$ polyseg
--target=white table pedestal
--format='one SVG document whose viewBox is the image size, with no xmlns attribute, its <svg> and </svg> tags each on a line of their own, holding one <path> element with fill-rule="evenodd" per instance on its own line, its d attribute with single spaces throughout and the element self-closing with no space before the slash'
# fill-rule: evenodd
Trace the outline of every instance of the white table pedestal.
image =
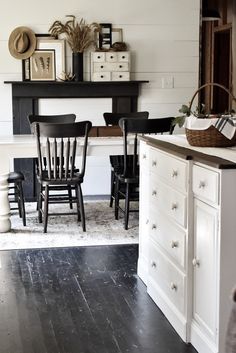
<svg viewBox="0 0 236 353">
<path fill-rule="evenodd" d="M 7 182 L 8 176 L 10 174 L 2 174 L 4 175 L 0 175 L 0 233 L 6 232 L 10 231 L 11 227 L 10 214 L 10 209 L 8 197 L 8 180 Z"/>
</svg>

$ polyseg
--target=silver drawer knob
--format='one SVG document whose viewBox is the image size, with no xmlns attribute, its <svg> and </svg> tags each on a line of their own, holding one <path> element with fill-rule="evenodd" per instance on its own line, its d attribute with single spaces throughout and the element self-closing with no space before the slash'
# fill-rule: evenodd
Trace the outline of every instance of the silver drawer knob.
<svg viewBox="0 0 236 353">
<path fill-rule="evenodd" d="M 194 258 L 192 261 L 193 266 L 195 267 L 199 267 L 200 265 L 200 261 L 198 259 Z"/>
<path fill-rule="evenodd" d="M 177 290 L 177 285 L 173 282 L 171 282 L 170 287 L 172 290 Z"/>
<path fill-rule="evenodd" d="M 157 266 L 156 262 L 154 261 L 151 262 L 151 267 L 154 268 L 158 267 Z"/>
<path fill-rule="evenodd" d="M 154 223 L 152 226 L 152 229 L 156 229 L 157 227 Z"/>
<path fill-rule="evenodd" d="M 156 196 L 157 195 L 157 191 L 155 190 L 153 190 L 152 193 L 153 196 Z"/>
<path fill-rule="evenodd" d="M 156 166 L 157 164 L 157 162 L 156 161 L 152 161 L 152 166 Z"/>
<path fill-rule="evenodd" d="M 149 223 L 149 219 L 147 219 L 146 222 L 147 225 Z"/>
<path fill-rule="evenodd" d="M 143 154 L 143 159 L 146 159 L 147 158 L 146 154 Z"/>
<path fill-rule="evenodd" d="M 173 203 L 171 207 L 171 208 L 173 211 L 177 210 L 178 206 L 177 203 Z"/>
<path fill-rule="evenodd" d="M 177 248 L 179 245 L 178 241 L 171 241 L 171 248 Z"/>
<path fill-rule="evenodd" d="M 178 176 L 178 171 L 177 170 L 173 170 L 172 173 L 172 178 L 174 178 Z"/>
<path fill-rule="evenodd" d="M 200 189 L 203 188 L 201 189 L 205 188 L 206 184 L 204 181 L 200 181 L 199 185 L 199 189 Z"/>
</svg>

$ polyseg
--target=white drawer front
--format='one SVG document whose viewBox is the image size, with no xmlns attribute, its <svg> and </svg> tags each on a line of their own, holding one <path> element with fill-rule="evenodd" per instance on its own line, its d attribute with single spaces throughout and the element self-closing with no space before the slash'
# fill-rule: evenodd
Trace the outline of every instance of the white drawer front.
<svg viewBox="0 0 236 353">
<path fill-rule="evenodd" d="M 130 73 L 128 72 L 113 72 L 112 71 L 111 76 L 112 81 L 129 81 L 130 79 Z"/>
<path fill-rule="evenodd" d="M 110 81 L 111 79 L 111 73 L 109 72 L 104 72 L 100 73 L 96 72 L 92 74 L 92 81 Z"/>
<path fill-rule="evenodd" d="M 144 168 L 148 173 L 149 159 L 150 147 L 144 142 L 142 141 L 140 141 L 140 144 L 139 157 L 140 168 L 143 172 Z"/>
<path fill-rule="evenodd" d="M 129 67 L 128 63 L 110 63 L 107 62 L 103 63 L 95 63 L 93 64 L 94 72 L 114 71 L 118 71 L 122 72 L 125 71 L 129 71 Z"/>
<path fill-rule="evenodd" d="M 99 52 L 93 52 L 92 54 L 91 52 L 92 60 L 92 61 L 97 62 L 104 62 L 105 60 L 105 53 Z"/>
<path fill-rule="evenodd" d="M 120 62 L 129 62 L 130 60 L 130 53 L 128 52 L 117 52 L 117 60 Z"/>
<path fill-rule="evenodd" d="M 219 202 L 219 175 L 218 173 L 208 169 L 195 165 L 193 167 L 193 191 L 195 195 L 200 197 L 201 198 L 216 204 L 220 203 Z"/>
<path fill-rule="evenodd" d="M 150 164 L 151 172 L 160 176 L 169 184 L 175 188 L 185 191 L 187 190 L 187 162 L 176 159 L 176 158 L 166 154 L 164 154 L 155 149 L 151 148 L 150 157 Z"/>
<path fill-rule="evenodd" d="M 109 62 L 116 62 L 117 60 L 117 53 L 115 52 L 107 52 L 105 53 L 106 61 Z"/>
<path fill-rule="evenodd" d="M 149 231 L 150 236 L 154 242 L 158 243 L 178 264 L 185 268 L 185 257 L 186 241 L 186 237 L 185 232 L 181 230 L 171 222 L 170 223 L 169 219 L 159 212 L 152 209 L 150 216 L 149 225 L 150 230 Z"/>
<path fill-rule="evenodd" d="M 183 314 L 185 314 L 185 296 L 186 276 L 173 265 L 161 251 L 150 241 L 149 254 L 149 274 L 153 281 L 162 289 L 165 294 L 171 301 L 176 308 Z"/>
<path fill-rule="evenodd" d="M 150 201 L 153 205 L 153 207 L 157 207 L 157 209 L 169 216 L 173 219 L 179 224 L 184 227 L 186 227 L 186 217 L 187 209 L 186 211 L 187 200 L 186 196 L 176 191 L 170 187 L 160 181 L 156 182 L 155 175 L 151 175 L 150 192 Z"/>
</svg>

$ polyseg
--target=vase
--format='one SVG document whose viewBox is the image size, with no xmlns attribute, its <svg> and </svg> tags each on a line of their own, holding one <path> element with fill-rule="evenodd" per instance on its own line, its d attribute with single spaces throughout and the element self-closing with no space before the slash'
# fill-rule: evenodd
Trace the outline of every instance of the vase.
<svg viewBox="0 0 236 353">
<path fill-rule="evenodd" d="M 74 81 L 83 81 L 83 53 L 77 52 L 79 53 L 72 53 L 72 73 L 74 77 Z"/>
</svg>

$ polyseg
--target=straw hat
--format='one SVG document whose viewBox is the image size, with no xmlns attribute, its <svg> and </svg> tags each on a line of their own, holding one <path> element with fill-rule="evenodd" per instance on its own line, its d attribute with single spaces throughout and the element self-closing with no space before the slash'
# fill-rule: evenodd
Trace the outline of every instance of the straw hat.
<svg viewBox="0 0 236 353">
<path fill-rule="evenodd" d="M 33 53 L 35 51 L 36 45 L 36 37 L 34 33 L 30 28 L 26 27 L 18 27 L 14 29 L 10 35 L 8 43 L 9 50 L 12 56 L 18 59 L 26 59 L 30 57 Z"/>
</svg>

